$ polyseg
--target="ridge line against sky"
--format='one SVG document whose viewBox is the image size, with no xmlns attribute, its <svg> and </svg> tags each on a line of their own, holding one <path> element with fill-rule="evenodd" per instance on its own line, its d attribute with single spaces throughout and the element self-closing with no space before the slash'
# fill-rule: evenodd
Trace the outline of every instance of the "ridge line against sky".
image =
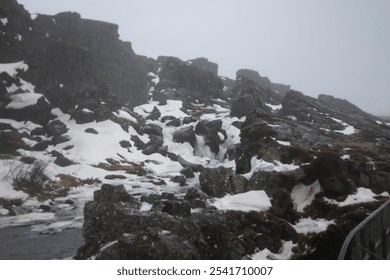
<svg viewBox="0 0 390 280">
<path fill-rule="evenodd" d="M 172 0 L 114 0 L 110 1 L 96 0 L 17 0 L 31 13 L 40 13 L 52 15 L 66 11 L 76 11 L 84 18 L 101 20 L 118 24 L 120 36 L 122 40 L 131 42 L 136 53 L 155 58 L 159 55 L 171 55 L 186 60 L 198 57 L 205 57 L 219 65 L 219 75 L 234 78 L 237 69 L 246 68 L 256 70 L 263 76 L 268 76 L 273 82 L 288 84 L 305 94 L 316 97 L 320 94 L 328 94 L 348 100 L 364 110 L 376 115 L 390 115 L 390 35 L 390 1 L 384 0 L 239 0 L 202 0 L 194 1 Z"/>
</svg>

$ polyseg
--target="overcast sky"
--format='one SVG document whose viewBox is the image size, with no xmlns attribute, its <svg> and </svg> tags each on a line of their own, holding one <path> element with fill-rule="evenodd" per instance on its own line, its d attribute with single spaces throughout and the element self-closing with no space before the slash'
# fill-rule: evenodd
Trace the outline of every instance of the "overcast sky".
<svg viewBox="0 0 390 280">
<path fill-rule="evenodd" d="M 315 97 L 322 93 L 344 98 L 371 113 L 379 115 L 390 115 L 390 1 L 385 0 L 214 0 L 91 0 L 18 0 L 31 13 L 42 13 L 51 15 L 64 11 L 77 11 L 84 18 L 96 19 L 119 24 L 120 39 L 131 42 L 136 53 L 156 58 L 160 55 L 173 55 L 185 60 L 198 57 L 205 57 L 219 64 L 219 74 L 233 78 L 237 69 L 246 68 L 256 70 L 263 76 L 267 76 L 274 82 L 289 84 L 295 89 Z"/>
</svg>

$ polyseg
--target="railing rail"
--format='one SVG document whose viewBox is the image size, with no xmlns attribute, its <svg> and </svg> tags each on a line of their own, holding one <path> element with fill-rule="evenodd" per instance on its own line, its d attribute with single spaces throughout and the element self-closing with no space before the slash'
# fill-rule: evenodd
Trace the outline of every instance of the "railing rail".
<svg viewBox="0 0 390 280">
<path fill-rule="evenodd" d="M 353 259 L 357 260 L 376 259 L 381 259 L 390 260 L 390 199 L 372 213 L 351 231 L 346 238 L 341 249 L 338 259 Z"/>
</svg>

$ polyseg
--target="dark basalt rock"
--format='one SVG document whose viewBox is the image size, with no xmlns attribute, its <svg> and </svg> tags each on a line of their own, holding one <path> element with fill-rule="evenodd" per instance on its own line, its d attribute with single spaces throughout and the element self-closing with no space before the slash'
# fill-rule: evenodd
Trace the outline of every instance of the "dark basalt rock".
<svg viewBox="0 0 390 280">
<path fill-rule="evenodd" d="M 181 125 L 181 120 L 179 119 L 175 119 L 170 121 L 167 123 L 167 126 L 171 126 L 178 127 Z"/>
<path fill-rule="evenodd" d="M 46 134 L 46 132 L 43 127 L 36 127 L 38 128 L 34 128 L 31 132 L 30 135 L 33 136 L 42 136 Z"/>
<path fill-rule="evenodd" d="M 52 144 L 55 145 L 56 145 L 67 142 L 71 140 L 71 137 L 66 135 L 56 135 L 52 137 Z"/>
<path fill-rule="evenodd" d="M 64 156 L 63 155 L 59 155 L 61 156 L 58 156 L 54 162 L 57 165 L 62 167 L 66 167 L 72 165 L 76 164 L 75 163 Z"/>
<path fill-rule="evenodd" d="M 214 197 L 222 197 L 227 193 L 231 194 L 240 193 L 247 191 L 247 185 L 248 183 L 246 178 L 240 175 L 236 175 L 231 169 L 221 167 L 219 168 L 209 169 L 205 169 L 200 175 L 199 179 L 201 186 L 202 191 L 207 194 Z"/>
<path fill-rule="evenodd" d="M 173 141 L 175 142 L 182 143 L 189 142 L 193 148 L 195 145 L 195 137 L 194 128 L 193 126 L 189 126 L 189 127 L 182 128 L 178 130 L 175 131 L 173 135 Z"/>
<path fill-rule="evenodd" d="M 187 63 L 204 71 L 209 71 L 213 73 L 214 75 L 218 75 L 218 64 L 210 61 L 206 58 L 203 57 L 199 58 L 198 58 L 187 61 Z"/>
<path fill-rule="evenodd" d="M 67 132 L 68 130 L 67 126 L 62 122 L 59 120 L 54 120 L 45 126 L 44 129 L 45 129 L 48 136 L 58 136 L 63 134 Z"/>
<path fill-rule="evenodd" d="M 162 132 L 162 128 L 159 126 L 155 124 L 147 123 L 149 124 L 145 124 L 142 128 L 142 132 L 150 135 L 163 136 Z"/>
<path fill-rule="evenodd" d="M 137 135 L 131 135 L 130 139 L 132 140 L 130 141 L 133 141 L 136 148 L 140 150 L 142 150 L 144 148 L 145 144 Z"/>
<path fill-rule="evenodd" d="M 309 166 L 305 168 L 306 178 L 304 179 L 312 181 L 318 179 L 326 196 L 330 198 L 336 198 L 343 195 L 347 195 L 352 193 L 356 190 L 355 183 L 360 177 L 360 172 L 356 169 L 354 167 L 351 162 L 341 159 L 339 155 L 331 152 L 321 152 L 318 156 Z"/>
<path fill-rule="evenodd" d="M 284 172 L 278 172 L 274 171 L 270 172 L 264 171 L 259 171 L 255 172 L 249 180 L 248 185 L 248 189 L 253 190 L 264 190 L 269 197 L 274 197 L 275 193 L 279 191 L 278 189 L 282 189 L 290 191 L 297 185 L 298 185 L 305 176 L 305 175 L 302 169 L 296 169 L 296 170 Z"/>
<path fill-rule="evenodd" d="M 148 68 L 148 59 L 136 55 L 132 49 L 131 43 L 119 40 L 118 25 L 99 21 L 82 19 L 79 14 L 68 12 L 50 16 L 40 14 L 32 21 L 28 12 L 14 0 L 5 0 L 2 6 L 1 16 L 8 19 L 7 26 L 0 25 L 0 48 L 2 52 L 0 56 L 1 61 L 12 62 L 24 60 L 30 66 L 24 78 L 36 85 L 37 91 L 46 95 L 55 106 L 67 108 L 71 108 L 73 98 L 78 91 L 93 88 L 98 82 L 107 86 L 110 95 L 116 97 L 123 103 L 129 103 L 133 106 L 146 102 L 146 87 Z M 16 34 L 20 34 L 24 38 L 20 41 L 14 39 Z"/>
<path fill-rule="evenodd" d="M 101 189 L 94 192 L 94 200 L 97 202 L 114 202 L 112 203 L 121 202 L 130 202 L 134 203 L 134 198 L 124 189 L 123 185 L 118 185 L 116 186 L 108 184 L 104 184 L 101 188 Z"/>
<path fill-rule="evenodd" d="M 237 80 L 246 79 L 251 80 L 258 87 L 260 87 L 264 89 L 268 89 L 272 90 L 272 91 L 267 101 L 272 101 L 270 102 L 271 104 L 273 100 L 281 101 L 281 100 L 290 89 L 290 86 L 271 82 L 268 77 L 264 77 L 260 76 L 258 72 L 253 70 L 247 69 L 241 69 L 236 72 L 236 74 Z"/>
<path fill-rule="evenodd" d="M 187 178 L 194 178 L 195 176 L 193 171 L 191 167 L 187 167 L 183 168 L 180 172 L 182 174 Z"/>
<path fill-rule="evenodd" d="M 6 130 L 4 131 L 0 130 L 0 154 L 11 154 L 16 155 L 18 149 L 27 149 L 27 146 L 22 139 L 24 135 L 13 129 L 11 130 Z"/>
<path fill-rule="evenodd" d="M 148 120 L 157 120 L 161 117 L 161 113 L 158 109 L 157 107 L 154 107 L 152 111 L 146 118 Z"/>
<path fill-rule="evenodd" d="M 185 201 L 175 200 L 168 200 L 163 202 L 163 206 L 161 210 L 163 213 L 167 213 L 174 216 L 190 216 L 191 214 L 191 206 L 189 202 L 184 200 Z"/>
<path fill-rule="evenodd" d="M 44 151 L 48 148 L 51 143 L 52 145 L 52 142 L 48 140 L 44 140 L 40 142 L 39 142 L 32 147 L 33 150 L 36 151 Z"/>
<path fill-rule="evenodd" d="M 179 155 L 176 155 L 174 158 L 172 155 L 172 158 L 176 159 L 184 168 L 188 167 L 192 169 L 195 172 L 200 172 L 204 170 L 204 169 L 203 165 L 197 164 L 192 163 L 187 161 Z"/>
<path fill-rule="evenodd" d="M 219 148 L 220 144 L 224 143 L 227 138 L 227 136 L 226 131 L 222 129 L 222 121 L 220 120 L 215 120 L 211 121 L 199 121 L 195 128 L 195 133 L 204 137 L 205 141 L 205 144 L 210 147 L 211 152 L 218 154 L 219 152 Z"/>
<path fill-rule="evenodd" d="M 264 89 L 256 86 L 254 82 L 246 78 L 242 78 L 237 80 L 231 94 L 232 97 L 231 102 L 231 111 L 230 115 L 240 118 L 246 116 L 254 111 L 259 110 L 265 113 L 271 114 L 270 108 L 265 105 L 267 95 L 271 94 Z"/>
<path fill-rule="evenodd" d="M 163 123 L 167 122 L 168 121 L 176 120 L 177 118 L 173 116 L 165 116 L 163 117 L 159 120 Z"/>
<path fill-rule="evenodd" d="M 129 141 L 123 140 L 119 142 L 121 143 L 120 144 L 122 148 L 128 148 L 132 147 L 131 143 Z"/>
<path fill-rule="evenodd" d="M 200 213 L 191 214 L 190 203 L 186 200 L 170 199 L 166 200 L 158 196 L 153 196 L 153 204 L 161 204 L 161 207 L 153 207 L 153 211 L 145 212 L 139 212 L 139 203 L 126 192 L 122 186 L 103 185 L 102 189 L 94 193 L 95 201 L 86 203 L 84 210 L 85 218 L 83 233 L 86 242 L 77 252 L 76 259 L 85 259 L 97 254 L 97 259 L 237 259 L 241 259 L 254 252 L 257 247 L 261 249 L 268 248 L 276 253 L 281 247 L 281 239 L 297 241 L 297 237 L 295 232 L 289 224 L 269 214 L 251 212 L 247 213 L 236 211 L 220 212 L 210 209 Z M 201 194 L 192 193 L 185 196 L 192 201 L 201 201 Z M 101 249 L 100 248 L 109 242 L 113 245 Z"/>
<path fill-rule="evenodd" d="M 183 89 L 181 96 L 188 95 L 197 98 L 219 98 L 223 96 L 223 84 L 220 78 L 210 71 L 205 71 L 188 63 L 183 62 L 177 58 L 169 57 L 164 59 L 160 58 L 157 60 L 162 62 L 162 67 L 160 73 L 159 72 L 160 81 L 158 85 L 158 89 L 170 88 L 179 89 Z M 169 98 L 175 97 L 172 94 Z"/>
<path fill-rule="evenodd" d="M 185 176 L 181 175 L 180 176 L 176 176 L 171 179 L 173 183 L 174 182 L 177 183 L 181 186 L 183 186 L 187 185 L 187 181 Z"/>
<path fill-rule="evenodd" d="M 36 104 L 17 109 L 11 108 L 2 108 L 0 105 L 0 118 L 6 118 L 13 119 L 19 121 L 30 121 L 39 124 L 44 125 L 46 124 L 55 117 L 50 113 L 53 107 L 44 97 L 38 99 Z"/>
<path fill-rule="evenodd" d="M 149 155 L 155 153 L 161 152 L 163 151 L 159 149 L 161 149 L 164 142 L 163 141 L 163 137 L 158 135 L 150 135 L 149 138 L 149 142 L 148 142 L 142 147 L 143 151 L 142 152 L 147 155 Z"/>
<path fill-rule="evenodd" d="M 94 130 L 96 129 L 90 128 L 89 128 L 85 129 L 86 134 L 87 133 L 94 134 L 99 134 L 98 131 Z"/>
<path fill-rule="evenodd" d="M 183 124 L 188 124 L 193 122 L 197 122 L 197 119 L 193 117 L 184 117 L 183 120 Z"/>
</svg>

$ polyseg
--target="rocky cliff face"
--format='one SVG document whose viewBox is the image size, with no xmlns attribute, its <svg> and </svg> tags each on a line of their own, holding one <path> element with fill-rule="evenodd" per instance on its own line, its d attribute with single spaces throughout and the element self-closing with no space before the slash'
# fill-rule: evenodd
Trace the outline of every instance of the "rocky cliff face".
<svg viewBox="0 0 390 280">
<path fill-rule="evenodd" d="M 366 113 L 347 101 L 330 96 L 309 97 L 284 85 L 274 83 L 251 70 L 239 70 L 235 81 L 217 76 L 218 66 L 204 58 L 184 61 L 174 57 L 160 57 L 156 60 L 135 55 L 130 44 L 119 40 L 117 25 L 82 19 L 77 13 L 63 13 L 53 16 L 38 15 L 33 21 L 25 10 L 13 0 L 4 0 L 0 10 L 0 222 L 17 225 L 19 215 L 27 215 L 38 232 L 51 233 L 83 225 L 84 244 L 77 252 L 77 259 L 254 259 L 335 258 L 347 233 L 390 196 L 390 122 Z M 80 222 L 79 211 L 83 208 L 84 220 Z"/>
<path fill-rule="evenodd" d="M 46 94 L 52 102 L 66 111 L 73 105 L 72 101 L 77 93 L 99 87 L 106 87 L 108 95 L 116 97 L 121 102 L 128 103 L 132 106 L 138 105 L 146 101 L 146 88 L 147 70 L 139 57 L 133 51 L 130 43 L 121 41 L 119 37 L 117 25 L 103 22 L 83 19 L 76 13 L 61 13 L 54 16 L 38 15 L 33 19 L 15 0 L 5 0 L 0 16 L 8 19 L 7 25 L 1 25 L 1 62 L 12 62 L 24 60 L 29 66 L 29 70 L 21 76 L 33 83 L 39 92 Z"/>
</svg>

